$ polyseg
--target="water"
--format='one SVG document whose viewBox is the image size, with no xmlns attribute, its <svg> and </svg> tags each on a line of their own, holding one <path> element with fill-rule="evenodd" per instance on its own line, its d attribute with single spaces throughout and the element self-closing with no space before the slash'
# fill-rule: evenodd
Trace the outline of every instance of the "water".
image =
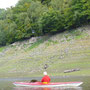
<svg viewBox="0 0 90 90">
<path fill-rule="evenodd" d="M 67 76 L 63 76 L 65 77 L 51 77 L 53 83 L 54 82 L 67 82 L 74 81 L 78 81 L 85 82 L 79 87 L 73 87 L 75 88 L 68 87 L 64 87 L 50 88 L 35 88 L 21 87 L 17 87 L 12 84 L 13 82 L 20 81 L 29 81 L 33 79 L 39 80 L 40 82 L 41 77 L 38 77 L 34 78 L 36 77 L 32 78 L 0 78 L 0 90 L 90 90 L 90 76 L 83 76 L 79 77 L 81 76 L 72 77 L 68 76 L 70 77 Z"/>
</svg>

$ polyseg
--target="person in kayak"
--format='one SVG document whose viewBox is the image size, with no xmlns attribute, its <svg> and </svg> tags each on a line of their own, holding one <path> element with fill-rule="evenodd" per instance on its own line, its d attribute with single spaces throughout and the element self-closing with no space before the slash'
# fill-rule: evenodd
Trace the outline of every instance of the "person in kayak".
<svg viewBox="0 0 90 90">
<path fill-rule="evenodd" d="M 47 72 L 43 72 L 44 76 L 41 80 L 41 82 L 45 83 L 43 84 L 48 84 L 51 80 L 49 76 L 48 77 Z"/>
</svg>

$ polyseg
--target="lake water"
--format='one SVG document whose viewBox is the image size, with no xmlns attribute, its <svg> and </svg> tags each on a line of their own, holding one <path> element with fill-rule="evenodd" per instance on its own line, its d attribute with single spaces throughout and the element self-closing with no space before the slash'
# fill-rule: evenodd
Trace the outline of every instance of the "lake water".
<svg viewBox="0 0 90 90">
<path fill-rule="evenodd" d="M 50 88 L 35 88 L 21 87 L 17 87 L 12 84 L 13 82 L 20 81 L 29 81 L 33 79 L 39 80 L 42 78 L 40 77 L 26 78 L 0 78 L 0 90 L 90 90 L 90 76 L 74 76 L 76 77 L 72 76 L 73 77 L 67 76 L 63 76 L 65 77 L 51 77 L 51 81 L 54 82 L 68 82 L 72 81 L 70 82 L 74 81 L 78 81 L 85 82 L 79 87 L 73 87 L 75 88 L 68 87 L 64 87 Z"/>
</svg>

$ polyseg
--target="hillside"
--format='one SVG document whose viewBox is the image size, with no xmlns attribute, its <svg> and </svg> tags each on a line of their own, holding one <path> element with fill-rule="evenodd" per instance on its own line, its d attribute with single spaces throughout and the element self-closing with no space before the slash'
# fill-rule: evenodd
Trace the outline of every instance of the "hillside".
<svg viewBox="0 0 90 90">
<path fill-rule="evenodd" d="M 0 50 L 0 77 L 20 77 L 37 76 L 41 76 L 43 71 L 44 71 L 44 65 L 47 64 L 48 66 L 47 70 L 49 74 L 49 75 L 54 76 L 59 75 L 57 76 L 68 75 L 79 75 L 77 76 L 84 75 L 90 75 L 90 25 L 88 25 L 76 29 L 76 30 L 67 31 L 53 35 L 48 35 L 41 37 L 33 37 L 27 40 L 19 42 L 16 42 L 12 44 L 5 47 L 1 47 Z M 72 72 L 68 73 L 64 73 L 65 70 L 70 70 L 72 69 L 79 69 L 79 71 Z"/>
</svg>

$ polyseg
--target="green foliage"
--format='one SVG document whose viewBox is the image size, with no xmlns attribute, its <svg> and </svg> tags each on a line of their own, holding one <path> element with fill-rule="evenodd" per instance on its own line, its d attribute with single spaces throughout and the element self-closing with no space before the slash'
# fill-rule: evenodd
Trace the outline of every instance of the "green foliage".
<svg viewBox="0 0 90 90">
<path fill-rule="evenodd" d="M 5 21 L 4 20 L 0 20 L 0 46 L 3 45 L 5 45 L 7 40 L 6 39 L 7 34 L 4 32 L 6 31 L 2 30 L 7 28 L 5 24 L 4 25 Z"/>
<path fill-rule="evenodd" d="M 48 6 L 50 4 L 51 0 L 37 0 L 40 1 L 43 5 L 47 5 Z"/>
<path fill-rule="evenodd" d="M 16 38 L 19 39 L 21 39 L 27 37 L 27 33 L 30 28 L 30 24 L 29 21 L 30 21 L 27 15 L 27 13 L 23 12 L 24 13 L 20 13 L 18 17 L 17 15 L 16 24 L 17 22 L 17 28 L 16 32 L 17 32 Z M 27 19 L 28 19 L 28 20 L 27 21 Z"/>
<path fill-rule="evenodd" d="M 58 11 L 57 10 L 61 12 L 62 12 L 63 8 L 63 6 L 64 0 L 59 0 L 55 1 L 57 0 L 52 0 L 50 3 L 50 8 L 51 6 L 54 10 Z"/>
<path fill-rule="evenodd" d="M 57 31 L 62 31 L 64 28 L 64 18 L 59 12 L 54 10 L 52 8 L 47 12 L 43 13 L 42 17 L 41 18 L 42 32 L 43 34 Z"/>
<path fill-rule="evenodd" d="M 5 48 L 6 47 L 0 47 L 0 52 L 2 52 Z"/>
<path fill-rule="evenodd" d="M 90 0 L 19 0 L 15 7 L 8 8 L 7 10 L 1 9 L 0 10 L 0 45 L 4 45 L 15 42 L 15 41 L 20 40 L 34 36 L 38 36 L 43 35 L 47 33 L 61 32 L 62 31 L 78 27 L 81 25 L 85 24 L 90 22 Z"/>
<path fill-rule="evenodd" d="M 0 27 L 0 45 L 6 45 L 7 43 L 11 43 L 15 41 L 15 36 L 16 34 L 14 30 L 16 29 L 16 24 L 14 22 L 9 24 L 8 23 L 7 21 L 6 23 L 6 19 L 5 21 L 1 21 L 0 24 L 1 22 Z"/>
<path fill-rule="evenodd" d="M 29 8 L 27 12 L 30 19 L 31 26 L 31 30 L 35 32 L 34 33 L 33 32 L 34 36 L 42 34 L 41 33 L 39 26 L 40 21 L 39 20 L 43 13 L 43 12 L 47 11 L 47 7 L 44 7 L 41 3 L 37 1 L 38 2 L 32 2 L 30 7 Z"/>
<path fill-rule="evenodd" d="M 75 28 L 83 24 L 88 22 L 90 19 L 90 1 L 88 0 L 74 0 L 70 2 L 69 7 L 65 8 L 65 14 L 66 20 L 65 18 L 66 25 L 66 29 L 69 28 Z"/>
<path fill-rule="evenodd" d="M 17 14 L 18 13 L 27 12 L 27 10 L 30 6 L 30 4 L 32 0 L 19 0 L 19 1 L 16 6 L 17 7 L 12 8 L 14 13 Z"/>
<path fill-rule="evenodd" d="M 6 34 L 2 31 L 0 31 L 0 46 L 6 45 L 6 40 L 7 42 L 6 38 Z"/>
<path fill-rule="evenodd" d="M 48 6 L 51 1 L 52 0 L 41 0 L 42 5 L 43 4 L 46 4 Z"/>
<path fill-rule="evenodd" d="M 4 9 L 0 9 L 0 20 L 1 20 L 5 19 L 6 15 L 6 13 Z"/>
</svg>

